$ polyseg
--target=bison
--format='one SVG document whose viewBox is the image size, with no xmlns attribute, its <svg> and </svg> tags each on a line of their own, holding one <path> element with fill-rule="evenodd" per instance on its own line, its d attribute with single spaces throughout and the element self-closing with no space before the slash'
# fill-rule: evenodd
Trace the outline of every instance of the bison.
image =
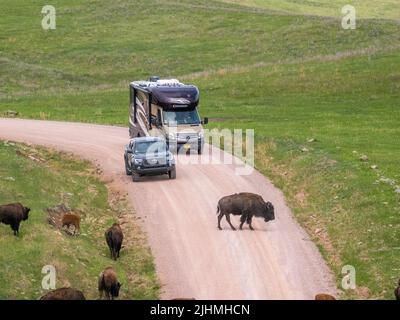
<svg viewBox="0 0 400 320">
<path fill-rule="evenodd" d="M 65 227 L 70 228 L 71 225 L 75 227 L 74 232 L 75 233 L 78 231 L 80 231 L 80 223 L 81 219 L 80 216 L 77 215 L 72 213 L 67 213 L 63 215 L 62 220 L 62 227 L 63 229 Z"/>
<path fill-rule="evenodd" d="M 104 291 L 107 299 L 110 300 L 111 297 L 112 301 L 114 298 L 119 296 L 119 292 L 120 288 L 123 285 L 118 282 L 117 277 L 115 270 L 111 267 L 108 267 L 100 274 L 98 284 L 98 290 L 100 294 L 100 299 L 102 299 Z"/>
<path fill-rule="evenodd" d="M 318 294 L 315 296 L 315 300 L 335 300 L 337 299 L 333 296 L 329 294 Z"/>
<path fill-rule="evenodd" d="M 251 230 L 254 230 L 252 226 L 252 220 L 253 216 L 258 217 L 264 218 L 264 221 L 267 222 L 275 219 L 274 210 L 273 205 L 269 202 L 265 202 L 262 197 L 256 194 L 250 193 L 240 193 L 223 197 L 219 200 L 217 208 L 218 220 L 218 229 L 222 230 L 220 223 L 223 216 L 225 215 L 227 221 L 232 229 L 233 230 L 237 229 L 231 224 L 230 219 L 230 214 L 237 215 L 241 215 L 240 222 L 241 220 L 240 228 L 241 230 L 245 221 Z"/>
<path fill-rule="evenodd" d="M 40 300 L 86 300 L 85 296 L 84 295 L 81 291 L 71 288 L 60 288 L 49 292 L 40 298 Z"/>
<path fill-rule="evenodd" d="M 398 282 L 398 286 L 394 291 L 395 296 L 396 300 L 400 300 L 400 279 Z"/>
<path fill-rule="evenodd" d="M 117 260 L 118 257 L 119 259 L 120 254 L 120 250 L 122 246 L 123 238 L 124 238 L 122 230 L 119 224 L 115 223 L 105 232 L 105 236 L 107 244 L 110 250 L 111 256 L 112 259 Z"/>
<path fill-rule="evenodd" d="M 29 213 L 31 209 L 27 207 L 25 207 L 20 203 L 12 203 L 14 204 L 1 205 L 0 208 L 0 222 L 10 226 L 13 231 L 15 236 L 19 235 L 19 228 L 21 221 L 25 221 L 29 218 Z"/>
</svg>

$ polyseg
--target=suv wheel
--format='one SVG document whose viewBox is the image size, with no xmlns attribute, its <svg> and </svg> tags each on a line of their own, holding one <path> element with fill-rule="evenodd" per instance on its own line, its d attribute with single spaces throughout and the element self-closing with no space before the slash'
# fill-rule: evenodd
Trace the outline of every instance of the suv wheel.
<svg viewBox="0 0 400 320">
<path fill-rule="evenodd" d="M 140 175 L 138 173 L 134 172 L 132 172 L 132 180 L 133 182 L 137 182 L 140 181 Z"/>
<path fill-rule="evenodd" d="M 132 175 L 132 173 L 129 168 L 128 165 L 126 157 L 124 157 L 125 163 L 125 165 L 126 175 L 130 176 L 128 175 Z"/>
<path fill-rule="evenodd" d="M 171 169 L 168 173 L 169 175 L 169 179 L 176 179 L 176 169 L 175 168 Z"/>
</svg>

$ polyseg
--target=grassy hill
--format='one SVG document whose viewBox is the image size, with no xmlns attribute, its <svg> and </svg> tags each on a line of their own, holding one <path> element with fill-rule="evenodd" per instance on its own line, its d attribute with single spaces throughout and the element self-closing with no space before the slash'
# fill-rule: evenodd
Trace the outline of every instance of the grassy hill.
<svg viewBox="0 0 400 320">
<path fill-rule="evenodd" d="M 341 283 L 341 266 L 348 264 L 356 266 L 358 291 L 345 293 L 345 297 L 392 298 L 392 289 L 400 275 L 400 195 L 394 191 L 400 183 L 399 162 L 400 148 L 396 138 L 399 134 L 400 68 L 400 25 L 396 20 L 396 1 L 379 1 L 371 10 L 368 1 L 359 2 L 363 19 L 358 21 L 357 30 L 342 30 L 339 19 L 333 19 L 335 8 L 342 1 L 248 1 L 246 6 L 216 1 L 89 1 L 52 2 L 57 10 L 57 30 L 43 31 L 40 26 L 42 1 L 27 3 L 0 0 L 2 8 L 6 8 L 0 21 L 0 113 L 9 109 L 18 111 L 21 117 L 78 121 L 127 125 L 128 82 L 155 74 L 165 77 L 173 76 L 198 85 L 201 91 L 201 114 L 212 118 L 209 127 L 252 128 L 256 129 L 257 167 L 283 189 L 298 219 L 316 241 Z M 363 162 L 358 159 L 365 154 L 370 160 Z"/>
<path fill-rule="evenodd" d="M 145 242 L 145 237 L 133 221 L 132 211 L 127 207 L 123 199 L 119 199 L 120 205 L 110 206 L 108 202 L 109 193 L 105 185 L 100 181 L 95 168 L 88 162 L 76 159 L 68 155 L 29 146 L 0 141 L 0 204 L 18 201 L 31 208 L 29 219 L 21 223 L 19 238 L 14 236 L 9 226 L 0 223 L 0 280 L 3 284 L 0 288 L 0 299 L 37 299 L 48 291 L 43 290 L 41 284 L 44 276 L 41 272 L 44 266 L 51 265 L 56 268 L 56 288 L 70 286 L 83 291 L 87 299 L 98 299 L 97 285 L 98 276 L 105 267 L 114 266 L 122 285 L 120 299 L 158 299 L 158 284 L 150 251 Z M 81 212 L 81 234 L 76 237 L 68 236 L 52 226 L 47 221 L 46 208 L 51 207 L 62 203 Z M 125 247 L 121 252 L 121 258 L 116 262 L 112 261 L 104 237 L 105 230 L 115 222 L 132 221 L 123 225 L 125 233 Z"/>
<path fill-rule="evenodd" d="M 400 3 L 396 0 L 385 0 L 381 1 L 367 0 L 221 0 L 221 2 L 237 4 L 249 7 L 268 9 L 295 14 L 304 14 L 337 17 L 342 17 L 341 8 L 346 5 L 351 5 L 356 8 L 357 16 L 360 18 L 395 19 L 400 19 Z"/>
</svg>

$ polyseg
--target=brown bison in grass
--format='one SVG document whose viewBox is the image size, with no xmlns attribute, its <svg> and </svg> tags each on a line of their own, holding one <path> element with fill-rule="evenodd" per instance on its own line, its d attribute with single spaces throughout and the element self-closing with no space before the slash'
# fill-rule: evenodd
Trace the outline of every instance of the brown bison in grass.
<svg viewBox="0 0 400 320">
<path fill-rule="evenodd" d="M 100 295 L 100 299 L 102 299 L 103 295 L 104 291 L 105 292 L 106 298 L 109 300 L 119 296 L 120 287 L 123 285 L 117 281 L 117 276 L 115 271 L 112 267 L 108 267 L 100 274 L 98 284 L 98 290 Z"/>
<path fill-rule="evenodd" d="M 71 288 L 60 288 L 53 291 L 49 292 L 40 298 L 40 300 L 86 300 L 84 295 L 81 291 Z"/>
<path fill-rule="evenodd" d="M 19 235 L 19 228 L 21 221 L 25 221 L 27 220 L 29 216 L 30 208 L 25 207 L 20 203 L 12 203 L 14 204 L 1 205 L 0 208 L 0 222 L 10 226 L 13 231 L 15 236 Z"/>
<path fill-rule="evenodd" d="M 111 256 L 112 259 L 117 260 L 118 257 L 119 259 L 120 254 L 120 250 L 122 246 L 123 238 L 124 238 L 122 230 L 119 224 L 115 223 L 105 232 L 105 236 L 107 244 L 110 250 Z"/>
<path fill-rule="evenodd" d="M 329 294 L 318 294 L 315 296 L 315 300 L 335 300 L 337 299 L 333 296 Z"/>
<path fill-rule="evenodd" d="M 396 300 L 400 300 L 400 279 L 398 282 L 398 286 L 394 291 L 395 296 Z"/>
<path fill-rule="evenodd" d="M 243 224 L 246 222 L 251 230 L 254 230 L 252 226 L 252 217 L 260 217 L 264 218 L 264 221 L 267 222 L 275 219 L 274 210 L 273 205 L 269 202 L 265 202 L 261 196 L 251 193 L 240 193 L 223 197 L 219 200 L 217 208 L 218 220 L 218 228 L 222 230 L 220 223 L 223 216 L 225 215 L 227 221 L 233 230 L 236 230 L 234 226 L 230 223 L 230 214 L 237 215 L 241 215 L 240 222 L 241 220 L 240 229 L 242 229 Z"/>
</svg>

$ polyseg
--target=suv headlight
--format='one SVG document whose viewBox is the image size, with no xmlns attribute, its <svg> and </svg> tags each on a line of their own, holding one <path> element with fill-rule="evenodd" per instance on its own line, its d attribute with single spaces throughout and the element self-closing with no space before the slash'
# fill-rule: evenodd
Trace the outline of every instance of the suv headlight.
<svg viewBox="0 0 400 320">
<path fill-rule="evenodd" d="M 171 165 L 175 164 L 175 160 L 173 155 L 170 151 L 169 153 L 168 151 L 167 160 L 169 164 L 170 165 Z"/>
<path fill-rule="evenodd" d="M 134 164 L 139 165 L 143 163 L 143 159 L 134 159 Z"/>
</svg>

